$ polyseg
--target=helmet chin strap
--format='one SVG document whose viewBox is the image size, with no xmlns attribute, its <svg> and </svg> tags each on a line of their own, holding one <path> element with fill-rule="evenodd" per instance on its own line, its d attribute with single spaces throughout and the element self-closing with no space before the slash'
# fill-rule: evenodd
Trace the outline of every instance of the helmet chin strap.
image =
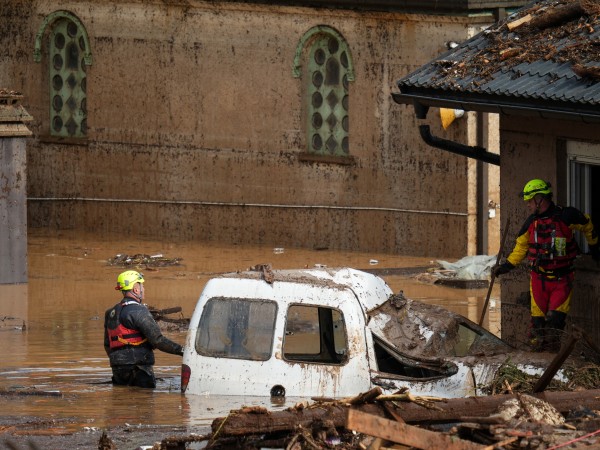
<svg viewBox="0 0 600 450">
<path fill-rule="evenodd" d="M 133 289 L 129 291 L 128 292 L 126 296 L 135 300 L 139 303 L 143 302 L 142 301 L 141 288 L 140 289 L 140 293 L 139 295 L 135 293 Z"/>
</svg>

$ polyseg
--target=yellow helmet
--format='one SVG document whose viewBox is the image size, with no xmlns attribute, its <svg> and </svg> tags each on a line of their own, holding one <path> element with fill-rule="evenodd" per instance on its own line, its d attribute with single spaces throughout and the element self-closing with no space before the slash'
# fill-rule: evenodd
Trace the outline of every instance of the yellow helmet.
<svg viewBox="0 0 600 450">
<path fill-rule="evenodd" d="M 144 283 L 144 279 L 142 274 L 136 271 L 130 270 L 121 273 L 117 279 L 117 285 L 115 288 L 115 290 L 127 291 L 132 289 L 136 283 Z"/>
<path fill-rule="evenodd" d="M 526 184 L 522 191 L 519 195 L 526 201 L 531 200 L 536 194 L 548 195 L 552 195 L 551 185 L 545 181 L 540 179 L 533 179 Z"/>
</svg>

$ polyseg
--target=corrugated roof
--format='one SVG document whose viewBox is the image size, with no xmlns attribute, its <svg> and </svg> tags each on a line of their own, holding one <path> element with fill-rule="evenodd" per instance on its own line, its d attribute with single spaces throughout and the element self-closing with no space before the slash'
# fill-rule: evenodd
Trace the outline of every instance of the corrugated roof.
<svg viewBox="0 0 600 450">
<path fill-rule="evenodd" d="M 473 110 L 500 110 L 508 108 L 530 108 L 532 104 L 538 109 L 547 109 L 554 112 L 600 117 L 600 16 L 600 2 L 596 0 L 543 0 L 529 4 L 512 15 L 439 57 L 398 81 L 399 93 L 392 94 L 398 103 L 420 103 L 442 107 L 445 102 L 471 104 Z"/>
<path fill-rule="evenodd" d="M 457 14 L 469 13 L 479 11 L 487 11 L 501 9 L 507 9 L 511 10 L 522 6 L 526 2 L 522 0 L 365 0 L 280 0 L 276 1 L 256 0 L 220 0 L 234 2 L 266 4 L 270 5 L 275 4 L 282 5 L 348 9 L 357 10 L 392 11 L 415 12 L 430 14 L 446 13 Z"/>
</svg>

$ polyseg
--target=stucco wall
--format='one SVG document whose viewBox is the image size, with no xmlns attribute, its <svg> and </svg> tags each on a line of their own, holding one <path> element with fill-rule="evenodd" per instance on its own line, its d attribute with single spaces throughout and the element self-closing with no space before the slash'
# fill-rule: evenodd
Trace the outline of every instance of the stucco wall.
<svg viewBox="0 0 600 450">
<path fill-rule="evenodd" d="M 167 237 L 173 240 L 192 239 L 393 252 L 411 255 L 464 257 L 474 239 L 469 190 L 473 175 L 466 158 L 428 147 L 419 138 L 412 108 L 393 104 L 390 94 L 396 80 L 445 50 L 445 41 L 462 41 L 494 19 L 490 16 L 462 17 L 378 13 L 211 2 L 113 1 L 4 0 L 3 20 L 12 24 L 1 36 L 0 84 L 25 93 L 24 107 L 34 116 L 34 137 L 28 143 L 29 226 L 85 229 Z M 299 39 L 316 25 L 326 25 L 338 31 L 349 45 L 357 78 L 350 85 L 350 153 L 355 159 L 355 165 L 299 161 L 298 154 L 305 152 L 303 78 L 293 78 L 291 68 Z M 48 140 L 48 45 L 44 39 L 41 63 L 32 62 L 34 38 L 46 16 L 61 8 L 79 17 L 90 39 L 93 62 L 87 69 L 89 139 L 86 144 Z M 469 136 L 466 121 L 443 135 L 451 139 Z M 440 127 L 434 123 L 433 133 L 440 133 Z"/>
<path fill-rule="evenodd" d="M 600 137 L 597 131 L 597 124 L 588 124 L 563 120 L 556 120 L 502 116 L 501 121 L 501 151 L 502 163 L 500 175 L 503 217 L 509 217 L 511 224 L 504 255 L 510 253 L 519 230 L 528 215 L 526 207 L 518 196 L 526 182 L 533 178 L 540 178 L 549 181 L 553 187 L 554 197 L 558 204 L 568 205 L 566 180 L 567 160 L 564 148 L 565 140 L 575 140 L 600 143 Z M 529 299 L 529 283 L 528 272 L 523 266 L 501 277 L 502 337 L 508 341 L 517 345 L 526 341 L 530 318 Z M 600 342 L 600 330 L 596 325 L 599 317 L 600 299 L 600 268 L 585 254 L 578 259 L 569 321 L 582 327 L 596 342 Z"/>
</svg>

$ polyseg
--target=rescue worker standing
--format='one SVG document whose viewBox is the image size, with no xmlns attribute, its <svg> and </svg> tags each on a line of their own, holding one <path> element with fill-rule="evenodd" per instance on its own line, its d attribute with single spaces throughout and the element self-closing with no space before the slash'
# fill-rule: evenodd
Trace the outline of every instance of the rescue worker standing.
<svg viewBox="0 0 600 450">
<path fill-rule="evenodd" d="M 526 258 L 530 273 L 531 315 L 531 326 L 530 343 L 535 351 L 558 351 L 560 347 L 560 330 L 564 329 L 567 315 L 569 311 L 574 277 L 574 269 L 573 264 L 579 250 L 572 231 L 578 230 L 584 234 L 590 249 L 590 253 L 596 262 L 600 259 L 598 237 L 590 217 L 573 207 L 561 207 L 554 204 L 550 184 L 540 179 L 533 179 L 526 184 L 520 195 L 526 203 L 531 214 L 520 229 L 514 248 L 504 263 L 495 268 L 494 273 L 497 276 L 507 273 Z"/>
<path fill-rule="evenodd" d="M 112 378 L 113 384 L 135 386 L 150 388 L 157 387 L 153 368 L 155 361 L 153 350 L 154 348 L 170 354 L 183 355 L 183 347 L 163 336 L 159 327 L 146 306 L 142 304 L 144 297 L 144 279 L 142 274 L 132 270 L 121 273 L 118 277 L 115 289 L 123 292 L 123 300 L 105 312 L 104 348 L 109 358 L 113 374 Z"/>
</svg>

